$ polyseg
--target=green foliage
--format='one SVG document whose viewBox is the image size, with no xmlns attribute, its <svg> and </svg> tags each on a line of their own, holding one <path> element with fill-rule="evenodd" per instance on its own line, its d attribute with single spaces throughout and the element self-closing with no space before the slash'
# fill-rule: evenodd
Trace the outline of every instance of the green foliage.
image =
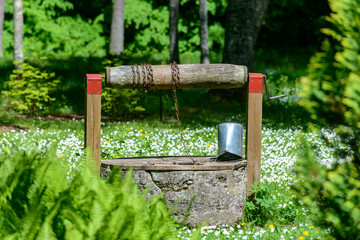
<svg viewBox="0 0 360 240">
<path fill-rule="evenodd" d="M 171 216 L 171 212 L 161 196 L 154 197 L 149 201 L 145 200 L 145 193 L 140 193 L 137 185 L 132 182 L 132 176 L 131 172 L 126 173 L 125 177 L 121 178 L 121 172 L 116 170 L 105 180 L 101 179 L 83 162 L 81 167 L 69 178 L 67 171 L 67 163 L 55 157 L 55 151 L 50 151 L 44 156 L 34 152 L 21 153 L 7 148 L 5 154 L 0 155 L 0 188 L 2 193 L 0 197 L 0 239 L 147 239 L 174 239 L 175 226 Z"/>
<path fill-rule="evenodd" d="M 275 182 L 271 183 L 261 183 L 255 182 L 252 186 L 253 188 L 249 191 L 252 195 L 247 197 L 247 200 L 245 204 L 244 222 L 251 222 L 257 225 L 264 226 L 275 223 L 280 224 L 288 224 L 295 221 L 301 219 L 301 212 L 296 205 L 292 202 L 285 199 L 292 199 L 288 192 L 282 192 L 282 198 L 277 197 L 279 196 L 274 195 L 276 191 L 277 187 Z M 285 200 L 286 202 L 281 201 Z"/>
<path fill-rule="evenodd" d="M 275 202 L 269 194 L 268 195 L 271 186 L 266 184 L 256 182 L 251 186 L 254 188 L 248 191 L 255 195 L 253 195 L 247 198 L 245 205 L 245 211 L 244 222 L 250 222 L 254 221 L 258 224 L 263 226 L 271 219 L 274 214 L 274 204 Z"/>
<path fill-rule="evenodd" d="M 112 6 L 112 1 L 105 0 L 91 1 L 61 0 L 23 0 L 24 20 L 24 46 L 25 56 L 29 58 L 36 52 L 43 56 L 59 57 L 64 58 L 69 56 L 84 57 L 103 57 L 107 52 L 110 33 Z M 271 2 L 264 20 L 264 25 L 259 37 L 260 46 L 264 49 L 272 45 L 281 46 L 314 46 L 314 37 L 318 43 L 318 29 L 324 25 L 320 16 L 328 13 L 326 6 L 326 0 L 320 0 L 315 3 L 309 0 L 291 1 L 285 0 Z M 167 63 L 169 58 L 169 45 L 168 26 L 169 18 L 168 1 L 149 0 L 132 0 L 125 3 L 125 52 L 136 58 L 146 58 L 146 61 L 153 61 Z M 199 1 L 181 0 L 180 4 L 179 19 L 179 44 L 181 61 L 185 63 L 196 63 L 200 62 L 199 13 Z M 209 45 L 211 62 L 221 62 L 225 28 L 227 0 L 207 0 L 209 35 Z M 5 55 L 11 55 L 13 51 L 13 1 L 6 0 L 6 13 L 4 25 L 4 49 Z M 289 32 L 289 28 L 295 30 Z M 311 8 L 305 7 L 311 5 Z"/>
<path fill-rule="evenodd" d="M 20 112 L 28 113 L 32 115 L 37 114 L 44 111 L 48 107 L 51 102 L 55 101 L 55 98 L 51 97 L 50 95 L 56 88 L 60 81 L 55 78 L 55 73 L 48 73 L 30 65 L 29 63 L 24 63 L 19 66 L 19 69 L 15 69 L 6 83 L 9 90 L 2 91 L 2 93 L 7 99 L 8 103 L 8 107 Z"/>
<path fill-rule="evenodd" d="M 139 98 L 140 98 L 137 90 L 129 89 L 122 89 L 104 88 L 102 92 L 102 110 L 105 114 L 117 116 L 121 114 L 140 112 L 145 110 L 144 108 L 138 105 Z"/>
<path fill-rule="evenodd" d="M 317 53 L 311 60 L 309 66 L 309 77 L 305 77 L 301 78 L 302 90 L 298 95 L 303 98 L 299 103 L 300 105 L 304 107 L 310 112 L 313 119 L 318 119 L 322 120 L 327 119 L 333 122 L 344 122 L 343 113 L 347 110 L 342 102 L 345 86 L 345 81 L 343 77 L 345 74 L 343 69 L 339 69 L 338 65 L 334 64 L 335 51 L 329 40 L 324 40 L 322 48 L 322 52 Z"/>
<path fill-rule="evenodd" d="M 151 3 L 138 0 L 130 1 L 125 4 L 125 25 L 126 29 L 129 29 L 129 33 L 133 36 L 132 40 L 126 47 L 126 51 L 132 52 L 133 57 L 137 57 L 145 55 L 160 55 L 166 59 L 168 54 L 169 48 L 168 26 L 169 24 L 169 12 L 167 6 L 160 6 L 154 9 Z"/>
<path fill-rule="evenodd" d="M 314 119 L 324 119 L 343 124 L 349 123 L 358 128 L 360 127 L 360 98 L 358 98 L 360 91 L 359 85 L 360 79 L 360 2 L 356 0 L 342 0 L 340 1 L 330 0 L 330 6 L 333 12 L 327 19 L 331 24 L 331 28 L 321 30 L 329 37 L 324 41 L 322 47 L 322 51 L 318 53 L 312 58 L 308 69 L 310 77 L 302 79 L 303 87 L 303 92 L 299 95 L 305 99 L 299 103 L 307 109 L 308 109 Z"/>
<path fill-rule="evenodd" d="M 331 230 L 330 234 L 336 239 L 360 239 L 360 182 L 358 169 L 351 163 L 345 163 L 339 165 L 333 169 L 329 169 L 315 161 L 313 152 L 308 149 L 303 152 L 302 157 L 298 160 L 296 169 L 297 175 L 300 179 L 294 186 L 298 196 L 302 199 L 303 203 L 311 208 L 317 224 Z"/>
<path fill-rule="evenodd" d="M 121 114 L 136 113 L 141 112 L 145 110 L 145 109 L 137 104 L 140 98 L 140 91 L 133 89 L 121 89 L 107 88 L 103 88 L 101 93 L 102 101 L 102 111 L 106 114 L 115 116 L 119 116 Z"/>
<path fill-rule="evenodd" d="M 72 16 L 67 15 L 68 11 L 73 10 L 73 4 L 66 0 L 47 0 L 41 1 L 23 0 L 24 28 L 24 52 L 26 57 L 33 57 L 46 56 L 59 58 L 72 56 L 77 57 L 102 56 L 106 55 L 105 44 L 105 37 L 101 36 L 103 30 L 102 23 L 104 17 L 101 13 L 93 20 L 84 21 L 80 15 Z M 13 44 L 13 21 L 9 19 L 4 23 L 4 50 L 8 53 L 12 52 Z M 13 13 L 13 1 L 6 1 L 6 13 Z"/>
<path fill-rule="evenodd" d="M 168 63 L 169 55 L 169 15 L 168 2 L 158 3 L 158 1 L 148 1 L 134 0 L 125 4 L 125 10 L 126 44 L 124 54 L 129 55 L 131 54 L 133 58 L 140 58 L 146 55 L 152 61 L 159 61 L 163 63 Z M 199 11 L 199 2 L 183 0 L 180 5 L 178 29 L 179 35 L 179 51 L 182 62 L 200 62 L 200 41 L 199 28 L 200 24 Z M 225 15 L 226 1 L 213 1 L 208 1 L 209 13 L 209 35 L 209 47 L 212 58 L 219 62 L 221 61 L 221 50 L 224 44 L 224 36 L 225 32 L 224 28 L 218 20 Z"/>
<path fill-rule="evenodd" d="M 355 140 L 360 134 L 360 97 L 360 59 L 360 2 L 356 0 L 342 0 L 340 1 L 330 0 L 330 6 L 333 12 L 327 19 L 331 24 L 331 28 L 321 30 L 329 37 L 323 42 L 322 51 L 318 53 L 312 58 L 308 68 L 309 76 L 301 80 L 302 84 L 302 92 L 298 95 L 303 98 L 299 104 L 307 109 L 311 114 L 311 118 L 323 121 L 328 121 L 336 123 L 340 125 L 337 130 L 341 135 L 345 142 L 349 142 L 354 155 L 353 157 L 356 164 L 360 163 L 360 142 Z M 348 131 L 344 125 L 354 126 L 354 130 Z"/>
</svg>

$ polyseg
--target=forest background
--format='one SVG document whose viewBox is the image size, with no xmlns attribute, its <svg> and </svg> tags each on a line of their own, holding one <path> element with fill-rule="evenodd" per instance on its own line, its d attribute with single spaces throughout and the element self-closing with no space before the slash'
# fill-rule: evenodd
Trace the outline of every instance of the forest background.
<svg viewBox="0 0 360 240">
<path fill-rule="evenodd" d="M 23 30 L 23 50 L 25 61 L 38 68 L 56 73 L 56 78 L 62 82 L 48 94 L 56 100 L 36 110 L 37 114 L 48 112 L 67 113 L 82 113 L 84 108 L 82 95 L 84 84 L 83 80 L 86 73 L 104 73 L 105 67 L 122 64 L 170 64 L 169 15 L 169 1 L 161 0 L 143 1 L 137 0 L 125 1 L 124 14 L 124 49 L 119 56 L 114 57 L 109 50 L 113 3 L 108 0 L 88 1 L 43 0 L 45 1 L 23 0 L 24 25 Z M 270 5 L 263 11 L 265 14 L 254 44 L 254 52 L 250 62 L 254 61 L 254 72 L 262 72 L 269 75 L 274 95 L 287 87 L 287 93 L 294 94 L 296 81 L 306 73 L 306 67 L 310 58 L 319 48 L 324 36 L 319 30 L 328 25 L 324 17 L 329 14 L 330 9 L 326 0 L 313 2 L 308 0 L 295 1 L 281 0 L 279 1 L 258 1 Z M 179 5 L 178 28 L 178 39 L 179 63 L 201 63 L 199 1 L 180 0 Z M 232 25 L 227 18 L 227 1 L 207 0 L 208 40 L 210 63 L 223 63 L 225 39 L 227 25 Z M 144 100 L 143 93 L 135 90 L 124 90 L 120 93 L 112 93 L 112 99 L 125 103 L 115 107 L 105 93 L 107 104 L 103 103 L 104 113 L 111 115 L 135 113 L 158 113 L 159 105 L 157 93 L 149 93 L 150 101 Z M 1 89 L 8 89 L 6 83 L 13 69 L 14 42 L 13 1 L 6 0 L 3 34 L 3 56 L 0 60 L 1 76 Z M 163 100 L 165 110 L 171 106 L 171 96 L 164 92 Z M 236 95 L 226 93 L 227 98 L 238 100 Z M 240 61 L 231 63 L 250 65 Z M 248 14 L 245 10 L 242 15 Z"/>
</svg>

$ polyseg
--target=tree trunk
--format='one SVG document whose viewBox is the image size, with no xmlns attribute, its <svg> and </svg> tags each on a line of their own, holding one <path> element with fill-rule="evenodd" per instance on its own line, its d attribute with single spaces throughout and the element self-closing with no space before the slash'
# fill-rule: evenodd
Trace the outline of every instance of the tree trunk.
<svg viewBox="0 0 360 240">
<path fill-rule="evenodd" d="M 260 31 L 265 14 L 270 2 L 270 0 L 255 0 L 254 11 L 255 11 L 254 18 L 254 46 L 255 44 Z"/>
<path fill-rule="evenodd" d="M 109 48 L 110 54 L 115 55 L 120 55 L 124 49 L 124 9 L 125 1 L 123 0 L 115 0 L 113 6 L 113 10 L 111 26 L 110 39 L 110 44 Z"/>
<path fill-rule="evenodd" d="M 180 62 L 179 58 L 178 39 L 178 24 L 179 4 L 179 0 L 170 0 L 169 3 L 169 23 L 170 43 L 170 62 L 174 61 L 179 64 Z"/>
<path fill-rule="evenodd" d="M 200 22 L 200 29 L 201 49 L 201 63 L 205 64 L 209 64 L 209 55 L 208 36 L 208 32 L 207 13 L 207 0 L 200 0 L 199 8 Z"/>
<path fill-rule="evenodd" d="M 24 62 L 23 45 L 23 11 L 22 0 L 14 0 L 14 55 L 15 67 L 17 68 Z"/>
<path fill-rule="evenodd" d="M 253 48 L 254 42 L 254 0 L 229 0 L 228 2 L 226 23 L 225 44 L 223 55 L 223 62 L 241 65 L 247 65 L 249 72 L 251 72 L 253 68 L 253 58 L 254 52 Z"/>
<path fill-rule="evenodd" d="M 180 64 L 179 54 L 178 43 L 178 24 L 179 4 L 179 0 L 169 0 L 169 25 L 170 45 L 170 62 L 174 62 L 174 61 L 179 64 Z M 160 90 L 159 93 L 160 107 L 159 112 L 160 110 L 160 120 L 162 121 L 163 112 L 162 105 L 162 90 Z"/>
<path fill-rule="evenodd" d="M 5 0 L 0 0 L 0 57 L 3 57 L 3 27 L 4 23 L 5 9 Z"/>
</svg>

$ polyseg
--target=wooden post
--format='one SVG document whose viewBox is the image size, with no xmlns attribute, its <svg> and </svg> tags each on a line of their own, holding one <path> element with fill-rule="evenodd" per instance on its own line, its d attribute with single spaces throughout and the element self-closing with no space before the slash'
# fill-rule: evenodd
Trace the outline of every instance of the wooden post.
<svg viewBox="0 0 360 240">
<path fill-rule="evenodd" d="M 249 73 L 249 78 L 247 98 L 247 111 L 246 144 L 247 173 L 247 193 L 249 196 L 250 194 L 248 190 L 252 189 L 251 185 L 256 181 L 260 184 L 261 166 L 261 144 L 262 122 L 262 103 L 263 81 L 263 74 L 255 73 Z"/>
<path fill-rule="evenodd" d="M 90 147 L 91 151 L 90 161 L 90 165 L 92 165 L 95 172 L 100 175 L 100 143 L 101 121 L 101 74 L 86 74 L 86 85 L 85 118 L 85 148 Z"/>
</svg>

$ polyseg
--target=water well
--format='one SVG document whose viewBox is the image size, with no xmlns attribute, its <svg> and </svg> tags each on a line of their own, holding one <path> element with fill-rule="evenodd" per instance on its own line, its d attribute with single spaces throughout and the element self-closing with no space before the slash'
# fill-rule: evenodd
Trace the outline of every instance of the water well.
<svg viewBox="0 0 360 240">
<path fill-rule="evenodd" d="M 233 225 L 238 223 L 242 219 L 245 199 L 246 197 L 246 160 L 239 161 L 221 162 L 217 162 L 215 157 L 192 157 L 195 164 L 187 157 L 155 157 L 153 158 L 137 158 L 125 159 L 103 160 L 101 164 L 101 170 L 104 177 L 106 177 L 113 167 L 118 167 L 125 171 L 133 168 L 134 181 L 138 184 L 141 190 L 151 186 L 149 194 L 158 194 L 165 192 L 163 196 L 170 206 L 177 202 L 177 210 L 173 214 L 182 222 L 187 209 L 193 196 L 194 196 L 186 223 L 190 226 L 194 227 L 206 221 L 211 225 L 219 225 L 224 224 Z"/>
<path fill-rule="evenodd" d="M 86 84 L 85 145 L 93 150 L 94 158 L 90 160 L 95 162 L 95 171 L 105 177 L 114 167 L 118 167 L 125 171 L 133 168 L 134 181 L 138 184 L 141 190 L 152 185 L 149 194 L 159 194 L 165 190 L 164 197 L 170 206 L 177 202 L 178 211 L 173 212 L 180 222 L 183 220 L 191 200 L 195 195 L 186 224 L 193 227 L 205 221 L 212 225 L 235 225 L 242 219 L 246 196 L 254 181 L 260 182 L 261 160 L 261 140 L 263 80 L 267 81 L 263 74 L 247 73 L 247 67 L 229 64 L 206 64 L 162 65 L 152 66 L 148 64 L 143 65 L 112 67 L 106 69 L 106 86 L 121 89 L 127 88 L 150 89 L 173 89 L 175 96 L 177 88 L 210 88 L 214 89 L 247 87 L 247 109 L 245 145 L 245 157 L 237 160 L 233 160 L 233 154 L 228 154 L 220 161 L 215 157 L 196 157 L 192 156 L 178 157 L 160 157 L 111 159 L 100 161 L 101 89 L 101 74 L 87 74 Z M 225 147 L 223 152 L 229 148 Z"/>
</svg>

